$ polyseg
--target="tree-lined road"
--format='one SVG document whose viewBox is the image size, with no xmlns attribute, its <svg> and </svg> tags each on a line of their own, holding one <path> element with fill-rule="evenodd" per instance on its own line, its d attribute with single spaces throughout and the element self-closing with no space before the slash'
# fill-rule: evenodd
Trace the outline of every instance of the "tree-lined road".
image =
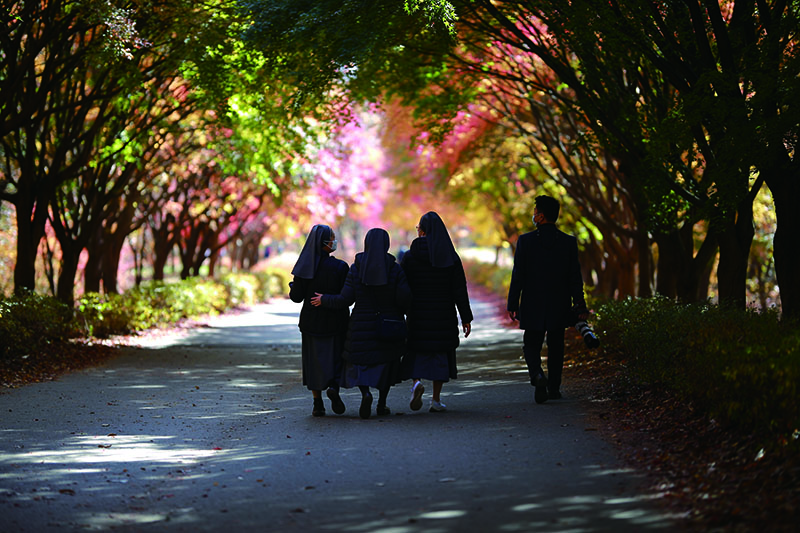
<svg viewBox="0 0 800 533">
<path fill-rule="evenodd" d="M 569 374 L 565 375 L 565 400 L 535 405 L 520 356 L 520 331 L 504 329 L 495 319 L 490 305 L 473 301 L 476 316 L 473 333 L 459 348 L 459 379 L 444 386 L 443 399 L 450 409 L 446 413 L 410 412 L 406 384 L 393 388 L 388 401 L 392 416 L 363 420 L 358 417 L 358 391 L 343 392 L 347 413 L 338 417 L 329 409 L 326 418 L 311 418 L 311 395 L 300 383 L 300 336 L 296 326 L 299 306 L 283 299 L 245 313 L 210 320 L 208 326 L 170 337 L 143 339 L 139 346 L 126 347 L 106 365 L 0 394 L 0 531 L 271 531 L 566 531 L 570 532 L 672 530 L 676 524 L 654 504 L 655 494 L 639 493 L 641 478 L 618 463 L 613 450 L 587 422 L 585 401 L 570 395 Z"/>
</svg>

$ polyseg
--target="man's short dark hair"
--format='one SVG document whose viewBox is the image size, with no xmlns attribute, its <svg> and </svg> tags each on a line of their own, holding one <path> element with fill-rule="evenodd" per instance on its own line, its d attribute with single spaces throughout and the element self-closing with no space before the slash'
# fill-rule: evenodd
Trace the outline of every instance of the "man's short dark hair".
<svg viewBox="0 0 800 533">
<path fill-rule="evenodd" d="M 559 215 L 560 209 L 560 203 L 554 198 L 542 195 L 535 198 L 535 208 L 546 218 L 548 222 L 555 223 Z"/>
</svg>

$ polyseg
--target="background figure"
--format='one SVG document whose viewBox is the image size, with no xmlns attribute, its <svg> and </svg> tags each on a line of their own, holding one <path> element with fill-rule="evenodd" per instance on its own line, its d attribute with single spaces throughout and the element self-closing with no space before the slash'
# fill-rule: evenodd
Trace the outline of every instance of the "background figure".
<svg viewBox="0 0 800 533">
<path fill-rule="evenodd" d="M 524 330 L 523 341 L 523 350 L 532 386 L 536 387 L 534 400 L 538 403 L 563 397 L 560 391 L 562 376 L 566 328 L 575 324 L 575 312 L 582 321 L 588 317 L 583 290 L 583 284 L 578 256 L 577 239 L 557 229 L 555 224 L 561 206 L 556 199 L 546 196 L 538 196 L 535 200 L 533 220 L 538 229 L 520 236 L 517 243 L 507 305 L 509 316 L 512 320 L 519 320 L 520 328 Z M 545 376 L 541 363 L 541 349 L 546 335 L 547 340 L 549 377 Z"/>
<path fill-rule="evenodd" d="M 376 411 L 379 416 L 389 415 L 390 411 L 386 404 L 390 387 L 398 381 L 400 359 L 405 351 L 405 341 L 383 341 L 379 336 L 380 316 L 392 316 L 403 319 L 411 302 L 411 291 L 402 270 L 389 251 L 389 235 L 384 229 L 374 228 L 366 233 L 364 251 L 357 254 L 348 274 L 345 284 L 340 294 L 317 294 L 311 304 L 340 309 L 345 309 L 354 303 L 343 354 L 346 363 L 343 385 L 347 387 L 358 386 L 362 394 L 362 400 L 359 412 L 361 418 L 369 418 L 373 399 L 369 387 L 377 388 L 380 394 Z"/>
<path fill-rule="evenodd" d="M 302 335 L 302 365 L 303 383 L 313 394 L 312 416 L 325 416 L 325 410 L 321 395 L 322 390 L 326 388 L 333 412 L 343 414 L 346 408 L 339 395 L 339 382 L 343 368 L 342 351 L 348 322 L 349 312 L 348 308 L 326 309 L 313 306 L 310 301 L 316 292 L 339 292 L 344 284 L 349 268 L 345 262 L 330 255 L 336 249 L 337 243 L 334 231 L 328 225 L 314 225 L 311 230 L 292 272 L 294 279 L 290 284 L 290 299 L 295 302 L 303 302 L 298 324 Z"/>
<path fill-rule="evenodd" d="M 444 411 L 446 407 L 441 401 L 440 395 L 444 382 L 457 378 L 456 349 L 459 343 L 457 308 L 460 315 L 465 338 L 470 333 L 473 315 L 470 307 L 464 268 L 442 220 L 437 213 L 431 211 L 422 216 L 417 227 L 418 237 L 411 243 L 410 250 L 403 255 L 402 266 L 412 290 L 413 301 L 409 317 L 408 352 L 402 362 L 401 378 L 413 379 L 410 408 L 418 411 L 421 407 L 424 388 L 419 379 L 429 379 L 434 382 L 430 412 Z"/>
</svg>

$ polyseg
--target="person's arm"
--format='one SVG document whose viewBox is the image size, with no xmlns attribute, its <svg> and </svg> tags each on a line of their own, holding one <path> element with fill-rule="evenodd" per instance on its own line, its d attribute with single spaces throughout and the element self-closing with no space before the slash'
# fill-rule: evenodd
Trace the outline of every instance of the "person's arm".
<svg viewBox="0 0 800 533">
<path fill-rule="evenodd" d="M 518 238 L 516 249 L 515 249 L 511 280 L 510 282 L 507 303 L 507 309 L 509 317 L 512 321 L 518 320 L 518 315 L 523 278 L 525 270 L 524 263 L 524 253 L 521 252 L 522 246 L 522 238 Z"/>
<path fill-rule="evenodd" d="M 289 296 L 292 301 L 296 303 L 302 303 L 307 293 L 309 286 L 311 280 L 300 278 L 294 277 L 293 281 L 289 283 L 290 290 L 289 292 Z"/>
<path fill-rule="evenodd" d="M 466 276 L 463 266 L 460 259 L 454 263 L 453 290 L 453 296 L 462 324 L 462 330 L 467 338 L 471 331 L 471 323 L 474 319 L 469 300 Z"/>
<path fill-rule="evenodd" d="M 573 244 L 570 249 L 570 276 L 569 280 L 570 286 L 570 293 L 572 300 L 573 308 L 579 320 L 586 320 L 588 317 L 588 311 L 584 296 L 583 283 L 580 265 L 578 257 L 577 239 L 574 239 Z"/>
</svg>

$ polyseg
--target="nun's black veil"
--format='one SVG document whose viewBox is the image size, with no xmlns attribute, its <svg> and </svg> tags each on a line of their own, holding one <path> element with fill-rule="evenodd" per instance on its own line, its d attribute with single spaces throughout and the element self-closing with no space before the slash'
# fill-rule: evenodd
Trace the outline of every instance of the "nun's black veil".
<svg viewBox="0 0 800 533">
<path fill-rule="evenodd" d="M 292 270 L 292 274 L 298 278 L 309 279 L 313 279 L 320 261 L 322 257 L 328 254 L 322 250 L 324 243 L 331 240 L 332 230 L 328 225 L 318 224 L 312 227 L 302 250 L 295 265 Z"/>
<path fill-rule="evenodd" d="M 448 267 L 453 265 L 457 256 L 455 249 L 444 223 L 438 214 L 433 211 L 429 211 L 422 216 L 420 220 L 420 229 L 425 232 L 427 240 L 430 260 L 432 266 L 439 268 Z"/>
<path fill-rule="evenodd" d="M 387 255 L 390 241 L 388 233 L 383 228 L 372 228 L 366 233 L 364 244 L 364 250 L 360 264 L 360 274 L 361 282 L 365 285 L 384 285 L 388 283 L 388 272 Z"/>
</svg>

